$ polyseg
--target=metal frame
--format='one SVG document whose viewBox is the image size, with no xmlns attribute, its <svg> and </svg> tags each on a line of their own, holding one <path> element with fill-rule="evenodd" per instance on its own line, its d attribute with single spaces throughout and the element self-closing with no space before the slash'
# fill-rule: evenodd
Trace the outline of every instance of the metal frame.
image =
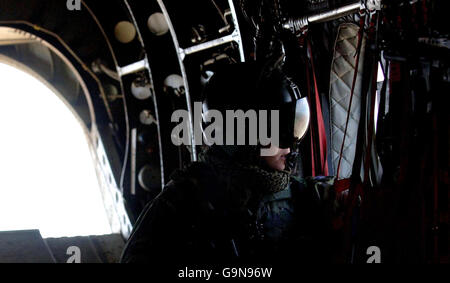
<svg viewBox="0 0 450 283">
<path fill-rule="evenodd" d="M 193 116 L 189 87 L 187 76 L 185 68 L 184 63 L 183 64 L 184 59 L 179 51 L 180 49 L 178 38 L 173 26 L 171 19 L 165 6 L 162 0 L 157 0 L 160 8 L 162 12 L 165 17 L 167 23 L 172 37 L 173 43 L 177 51 L 177 55 L 178 57 L 180 70 L 182 75 L 185 87 L 185 92 L 187 107 L 189 113 L 189 117 L 190 131 L 189 131 L 191 143 L 191 160 L 195 162 L 196 160 L 197 162 L 196 142 L 194 134 L 193 123 Z"/>
<path fill-rule="evenodd" d="M 102 196 L 105 207 L 110 214 L 110 223 L 113 233 L 117 233 L 117 229 L 120 229 L 123 238 L 126 239 L 130 236 L 133 226 L 126 210 L 123 198 L 123 195 L 113 176 L 112 169 L 110 164 L 100 135 L 96 127 L 91 130 L 91 136 L 93 140 L 96 140 L 96 144 L 92 147 L 92 153 L 96 160 L 96 170 L 99 183 L 102 192 Z"/>
<path fill-rule="evenodd" d="M 161 132 L 159 114 L 157 101 L 156 97 L 156 93 L 154 89 L 154 84 L 151 70 L 147 55 L 145 55 L 144 59 L 129 65 L 121 68 L 117 68 L 118 72 L 121 77 L 130 74 L 138 72 L 143 70 L 147 70 L 150 82 L 150 89 L 153 94 L 152 97 L 155 110 L 155 114 L 157 122 L 158 141 L 159 151 L 160 164 L 161 176 L 161 189 L 164 189 L 164 178 L 165 174 L 164 169 L 163 148 L 162 147 Z M 135 17 L 129 4 L 127 0 L 124 1 L 137 32 L 137 36 L 142 47 L 145 51 L 145 46 L 144 41 L 137 22 Z M 134 174 L 131 180 L 133 182 L 133 186 L 131 189 L 131 193 L 135 192 L 135 176 Z M 136 164 L 131 164 L 131 168 L 136 168 Z M 135 162 L 137 160 L 132 158 L 131 162 Z M 136 147 L 136 144 L 132 145 L 132 146 Z"/>
<path fill-rule="evenodd" d="M 194 134 L 194 130 L 192 105 L 186 70 L 184 63 L 184 58 L 188 55 L 213 48 L 227 43 L 236 42 L 239 47 L 241 62 L 245 62 L 245 57 L 241 33 L 233 0 L 228 0 L 228 2 L 234 26 L 234 31 L 229 35 L 213 40 L 189 47 L 184 49 L 180 47 L 177 35 L 168 12 L 162 0 L 157 0 L 161 10 L 164 15 L 168 25 L 177 54 L 180 68 L 184 83 L 187 106 L 189 114 L 191 149 L 191 158 L 194 163 L 198 159 L 197 155 L 196 146 L 197 142 Z"/>
</svg>

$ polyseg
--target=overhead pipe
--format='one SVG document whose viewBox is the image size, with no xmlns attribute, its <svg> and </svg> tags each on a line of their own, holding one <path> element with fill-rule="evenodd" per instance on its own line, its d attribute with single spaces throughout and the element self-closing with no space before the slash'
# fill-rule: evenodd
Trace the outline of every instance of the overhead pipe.
<svg viewBox="0 0 450 283">
<path fill-rule="evenodd" d="M 300 31 L 306 27 L 311 24 L 325 22 L 340 18 L 357 12 L 364 9 L 373 10 L 381 10 L 381 0 L 368 0 L 366 1 L 360 1 L 327 11 L 322 12 L 312 15 L 305 16 L 295 19 L 289 19 L 282 24 L 283 29 L 290 30 L 295 33 Z"/>
</svg>

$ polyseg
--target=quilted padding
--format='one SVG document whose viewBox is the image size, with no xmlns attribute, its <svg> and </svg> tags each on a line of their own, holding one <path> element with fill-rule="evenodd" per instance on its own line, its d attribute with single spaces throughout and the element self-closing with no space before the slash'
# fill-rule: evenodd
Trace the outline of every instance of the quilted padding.
<svg viewBox="0 0 450 283">
<path fill-rule="evenodd" d="M 356 61 L 356 51 L 358 40 L 358 32 L 359 28 L 356 24 L 350 23 L 344 23 L 339 26 L 335 44 L 333 60 L 331 68 L 330 87 L 330 124 L 331 156 L 336 176 L 339 159 L 339 156 L 343 140 L 347 116 Z M 360 101 L 363 64 L 365 40 L 363 38 L 359 64 L 358 69 L 358 76 L 351 108 L 351 113 L 342 157 L 339 179 L 349 178 L 351 175 L 356 146 L 357 133 L 359 124 L 361 101 Z"/>
</svg>

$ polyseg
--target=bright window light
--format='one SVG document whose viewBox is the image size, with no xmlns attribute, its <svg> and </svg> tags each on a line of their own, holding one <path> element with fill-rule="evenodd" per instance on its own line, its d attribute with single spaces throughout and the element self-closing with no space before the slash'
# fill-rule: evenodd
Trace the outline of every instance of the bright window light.
<svg viewBox="0 0 450 283">
<path fill-rule="evenodd" d="M 111 230 L 102 201 L 94 166 L 90 153 L 88 143 L 81 125 L 69 109 L 47 86 L 28 74 L 8 65 L 0 63 L 0 216 L 0 231 L 39 229 L 44 238 L 53 237 L 80 236 L 110 234 Z"/>
</svg>

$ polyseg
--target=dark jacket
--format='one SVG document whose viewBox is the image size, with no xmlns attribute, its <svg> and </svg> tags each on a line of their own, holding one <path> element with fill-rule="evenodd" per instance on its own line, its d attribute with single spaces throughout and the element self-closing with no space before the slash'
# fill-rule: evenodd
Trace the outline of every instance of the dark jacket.
<svg viewBox="0 0 450 283">
<path fill-rule="evenodd" d="M 239 188 L 239 195 L 231 192 L 223 178 L 223 167 L 218 171 L 217 166 L 203 162 L 197 162 L 190 165 L 187 169 L 176 172 L 162 193 L 146 206 L 138 220 L 123 253 L 121 262 L 130 262 L 210 263 L 249 262 L 267 263 L 295 258 L 299 261 L 327 261 L 326 252 L 328 243 L 326 239 L 330 226 L 324 211 L 326 206 L 317 194 L 317 190 L 308 186 L 306 181 L 292 178 L 287 189 L 274 193 L 242 192 L 244 188 Z M 253 184 L 253 180 L 247 180 L 245 174 L 237 183 Z M 245 202 L 238 200 L 243 196 L 249 196 Z M 230 178 L 235 181 L 240 176 Z"/>
</svg>

